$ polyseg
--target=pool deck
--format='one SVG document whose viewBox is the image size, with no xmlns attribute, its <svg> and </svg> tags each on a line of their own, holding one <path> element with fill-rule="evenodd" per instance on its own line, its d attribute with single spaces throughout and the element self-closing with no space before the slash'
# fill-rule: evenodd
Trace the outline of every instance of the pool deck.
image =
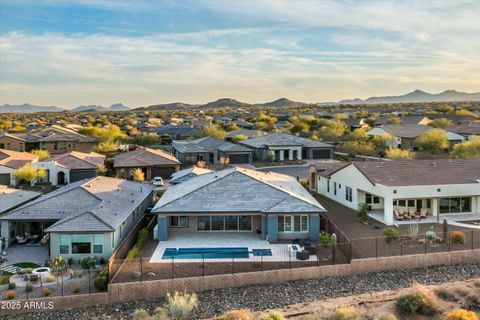
<svg viewBox="0 0 480 320">
<path fill-rule="evenodd" d="M 250 252 L 253 249 L 270 249 L 272 252 L 272 256 L 254 256 L 250 253 L 249 258 L 235 258 L 235 261 L 244 262 L 258 261 L 261 259 L 266 262 L 288 261 L 296 259 L 294 254 L 290 255 L 287 244 L 271 244 L 262 239 L 259 235 L 249 232 L 217 232 L 213 233 L 209 232 L 198 232 L 194 233 L 171 233 L 167 241 L 160 241 L 157 247 L 151 256 L 150 263 L 171 263 L 172 259 L 161 259 L 164 253 L 166 248 L 204 248 L 247 247 Z M 189 262 L 198 262 L 203 259 L 176 259 L 174 263 Z M 209 262 L 223 262 L 233 260 L 230 258 L 218 258 L 214 259 L 208 259 Z M 316 261 L 316 256 L 311 256 L 309 261 Z"/>
</svg>

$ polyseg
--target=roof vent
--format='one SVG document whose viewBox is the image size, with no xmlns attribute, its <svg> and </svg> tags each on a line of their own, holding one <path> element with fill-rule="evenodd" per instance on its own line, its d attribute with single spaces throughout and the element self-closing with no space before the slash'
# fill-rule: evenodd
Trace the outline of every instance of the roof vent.
<svg viewBox="0 0 480 320">
<path fill-rule="evenodd" d="M 436 166 L 436 163 L 434 162 L 431 163 L 432 166 Z"/>
</svg>

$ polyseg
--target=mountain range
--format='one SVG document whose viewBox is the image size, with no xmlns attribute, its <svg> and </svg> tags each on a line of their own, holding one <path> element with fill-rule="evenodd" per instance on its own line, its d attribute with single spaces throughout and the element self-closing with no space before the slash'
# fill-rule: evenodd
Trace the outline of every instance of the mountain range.
<svg viewBox="0 0 480 320">
<path fill-rule="evenodd" d="M 228 108 L 233 109 L 246 108 L 285 107 L 299 107 L 309 105 L 325 106 L 330 105 L 354 105 L 375 104 L 398 103 L 446 102 L 465 101 L 480 101 L 480 92 L 472 93 L 459 92 L 454 90 L 447 90 L 437 94 L 433 94 L 419 90 L 414 91 L 403 95 L 393 96 L 389 96 L 371 97 L 364 100 L 358 98 L 352 99 L 342 100 L 338 102 L 326 102 L 313 104 L 294 101 L 285 98 L 281 98 L 271 102 L 252 104 L 243 102 L 229 98 L 224 98 L 204 104 L 191 104 L 179 102 L 153 105 L 147 107 L 143 107 L 133 110 L 164 110 L 187 109 L 195 108 L 202 109 Z M 19 113 L 50 112 L 59 112 L 67 110 L 54 106 L 39 106 L 26 103 L 22 105 L 10 105 L 8 104 L 0 105 L 0 113 L 14 112 Z M 120 102 L 107 107 L 96 105 L 91 105 L 79 106 L 68 111 L 79 112 L 93 111 L 102 112 L 131 110 Z"/>
</svg>

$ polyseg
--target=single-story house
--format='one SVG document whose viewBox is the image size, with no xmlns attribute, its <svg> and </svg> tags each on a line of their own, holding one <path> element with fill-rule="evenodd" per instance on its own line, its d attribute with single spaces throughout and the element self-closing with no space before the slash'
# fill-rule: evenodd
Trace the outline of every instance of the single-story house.
<svg viewBox="0 0 480 320">
<path fill-rule="evenodd" d="M 465 140 L 470 140 L 474 136 L 480 136 L 480 121 L 470 121 L 472 122 L 459 123 L 461 124 L 454 125 L 446 129 L 450 132 L 452 132 L 461 135 L 467 139 Z"/>
<path fill-rule="evenodd" d="M 386 143 L 388 147 L 405 149 L 407 150 L 415 148 L 415 140 L 422 134 L 432 129 L 432 127 L 426 125 L 408 124 L 388 124 L 380 127 L 375 127 L 368 131 L 367 135 L 375 137 L 380 135 L 387 134 L 392 135 L 395 139 Z M 447 137 L 451 146 L 457 143 L 463 142 L 465 139 L 464 137 L 458 134 L 446 130 Z"/>
<path fill-rule="evenodd" d="M 159 136 L 165 135 L 169 135 L 170 136 L 172 140 L 182 139 L 186 139 L 190 137 L 193 137 L 197 131 L 197 129 L 190 125 L 175 125 L 169 124 L 167 125 L 161 126 L 151 130 L 151 131 L 156 133 Z"/>
<path fill-rule="evenodd" d="M 184 164 L 194 164 L 202 160 L 208 164 L 219 164 L 221 157 L 229 158 L 231 164 L 251 163 L 253 151 L 252 150 L 241 145 L 228 142 L 209 136 L 194 140 L 176 140 L 171 143 L 176 157 Z"/>
<path fill-rule="evenodd" d="M 14 177 L 14 171 L 22 167 L 28 163 L 34 163 L 38 161 L 38 156 L 27 152 L 21 152 L 3 149 L 0 149 L 0 185 L 12 185 L 12 186 L 16 184 Z"/>
<path fill-rule="evenodd" d="M 268 241 L 276 241 L 280 239 L 292 239 L 299 238 L 315 240 L 319 240 L 320 224 L 320 215 L 326 211 L 294 177 L 270 172 L 264 172 L 238 167 L 230 168 L 205 174 L 192 178 L 186 183 L 171 186 L 166 191 L 152 211 L 158 214 L 157 236 L 159 240 L 168 240 L 169 233 L 240 232 L 261 234 L 262 238 Z"/>
<path fill-rule="evenodd" d="M 249 139 L 261 136 L 267 135 L 268 133 L 264 131 L 260 130 L 241 129 L 237 129 L 229 132 L 225 135 L 225 140 L 228 141 L 232 142 L 235 136 L 244 136 L 248 138 Z"/>
<path fill-rule="evenodd" d="M 180 169 L 181 163 L 171 154 L 162 150 L 146 148 L 130 151 L 116 155 L 114 158 L 114 167 L 116 175 L 123 178 L 131 178 L 134 169 L 139 168 L 145 173 L 145 180 L 149 181 L 156 177 L 169 178 L 172 174 Z"/>
<path fill-rule="evenodd" d="M 360 204 L 367 204 L 372 217 L 388 225 L 400 222 L 395 219 L 394 211 L 399 209 L 404 212 L 425 210 L 427 215 L 425 221 L 442 221 L 444 216 L 453 220 L 461 215 L 471 220 L 474 214 L 480 214 L 480 159 L 467 159 L 461 160 L 437 159 L 433 160 L 366 161 L 362 162 L 345 162 L 314 165 L 310 165 L 310 187 L 317 192 L 335 201 L 352 209 L 357 210 Z"/>
<path fill-rule="evenodd" d="M 50 233 L 50 254 L 51 258 L 61 255 L 66 258 L 80 259 L 85 256 L 92 255 L 98 258 L 108 259 L 135 224 L 139 222 L 144 215 L 146 208 L 152 204 L 154 186 L 121 179 L 101 176 L 95 178 L 79 181 L 60 188 L 48 194 L 44 195 L 0 216 L 1 226 L 1 237 L 7 239 L 7 246 L 15 240 L 16 236 L 24 236 L 25 234 L 36 235 L 41 237 L 46 233 Z"/>
<path fill-rule="evenodd" d="M 173 186 L 173 184 L 178 184 L 186 181 L 192 178 L 203 174 L 210 173 L 213 171 L 211 170 L 206 168 L 202 168 L 195 165 L 191 167 L 186 169 L 180 170 L 172 174 L 170 178 L 170 182 Z"/>
<path fill-rule="evenodd" d="M 49 183 L 54 186 L 58 185 L 62 185 L 97 176 L 100 168 L 104 165 L 105 160 L 105 156 L 94 152 L 89 153 L 85 153 L 74 151 L 62 154 L 56 155 L 44 161 L 36 163 L 35 166 L 39 168 L 44 168 L 46 171 L 46 177 L 39 183 Z"/>
<path fill-rule="evenodd" d="M 329 159 L 333 158 L 334 152 L 334 146 L 329 144 L 293 135 L 281 133 L 274 133 L 254 138 L 239 142 L 240 144 L 253 149 L 254 151 L 255 158 L 262 161 L 268 160 L 271 154 L 276 161 L 310 159 Z"/>
</svg>

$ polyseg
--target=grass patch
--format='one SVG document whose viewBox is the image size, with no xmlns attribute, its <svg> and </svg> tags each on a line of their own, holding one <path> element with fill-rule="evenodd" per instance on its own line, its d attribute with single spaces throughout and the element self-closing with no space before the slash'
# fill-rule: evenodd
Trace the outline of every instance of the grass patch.
<svg viewBox="0 0 480 320">
<path fill-rule="evenodd" d="M 14 266 L 25 269 L 27 268 L 31 268 L 34 269 L 40 267 L 40 265 L 34 263 L 28 262 L 20 262 L 12 265 Z"/>
</svg>

